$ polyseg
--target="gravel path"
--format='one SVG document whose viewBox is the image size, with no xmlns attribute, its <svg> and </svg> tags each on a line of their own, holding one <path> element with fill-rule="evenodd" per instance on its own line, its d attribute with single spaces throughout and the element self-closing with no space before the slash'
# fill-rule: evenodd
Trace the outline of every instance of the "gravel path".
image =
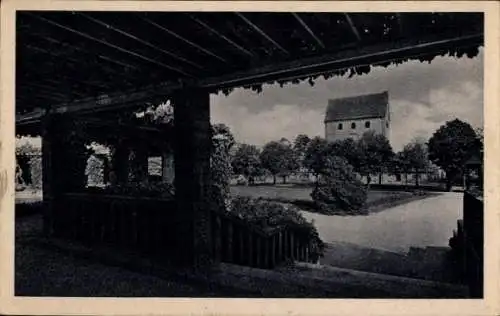
<svg viewBox="0 0 500 316">
<path fill-rule="evenodd" d="M 303 211 L 303 215 L 309 220 L 313 220 L 322 239 L 326 242 L 346 242 L 366 247 L 398 252 L 407 252 L 410 247 L 448 246 L 448 241 L 457 225 L 457 220 L 462 218 L 462 203 L 463 193 L 445 193 L 437 196 L 415 201 L 384 210 L 383 212 L 373 213 L 367 216 L 329 216 Z"/>
</svg>

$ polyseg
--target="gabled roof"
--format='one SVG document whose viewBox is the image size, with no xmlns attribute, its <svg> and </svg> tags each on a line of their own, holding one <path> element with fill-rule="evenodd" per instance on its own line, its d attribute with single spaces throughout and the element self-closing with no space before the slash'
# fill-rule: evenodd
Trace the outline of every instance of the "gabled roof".
<svg viewBox="0 0 500 316">
<path fill-rule="evenodd" d="M 388 92 L 386 91 L 380 93 L 363 95 L 329 100 L 325 117 L 325 122 L 343 120 L 347 120 L 369 118 L 381 118 L 386 116 L 388 104 Z"/>
</svg>

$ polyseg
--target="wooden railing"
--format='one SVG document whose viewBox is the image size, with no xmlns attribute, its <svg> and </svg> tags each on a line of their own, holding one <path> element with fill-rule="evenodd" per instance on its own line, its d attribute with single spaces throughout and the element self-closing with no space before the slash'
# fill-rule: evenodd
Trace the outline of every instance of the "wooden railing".
<svg viewBox="0 0 500 316">
<path fill-rule="evenodd" d="M 247 222 L 229 215 L 221 212 L 212 212 L 212 234 L 215 260 L 217 261 L 265 269 L 271 269 L 289 260 L 308 262 L 315 262 L 311 252 L 311 244 L 309 239 L 304 232 L 293 228 L 284 226 L 266 230 L 260 228 Z"/>
<path fill-rule="evenodd" d="M 465 191 L 463 201 L 463 227 L 461 235 L 464 265 L 464 272 L 466 280 L 470 288 L 472 297 L 483 297 L 483 269 L 484 229 L 484 207 L 483 198 L 482 198 Z"/>
<path fill-rule="evenodd" d="M 106 195 L 75 193 L 62 195 L 54 204 L 53 225 L 55 237 L 66 238 L 90 244 L 110 244 L 119 248 L 138 250 L 150 253 L 158 253 L 165 250 L 165 246 L 172 237 L 172 231 L 171 222 L 172 214 L 175 210 L 175 201 L 152 198 L 143 198 L 112 195 Z"/>
<path fill-rule="evenodd" d="M 68 193 L 58 198 L 53 211 L 53 229 L 55 237 L 69 239 L 88 244 L 108 244 L 118 248 L 143 252 L 160 256 L 165 256 L 167 247 L 175 241 L 173 222 L 175 207 L 175 201 L 155 198 L 135 197 L 81 193 Z M 311 253 L 311 243 L 305 232 L 296 228 L 284 226 L 266 230 L 223 212 L 211 211 L 211 228 L 214 262 L 222 262 L 267 269 L 271 269 L 288 260 L 311 262 L 315 261 Z"/>
</svg>

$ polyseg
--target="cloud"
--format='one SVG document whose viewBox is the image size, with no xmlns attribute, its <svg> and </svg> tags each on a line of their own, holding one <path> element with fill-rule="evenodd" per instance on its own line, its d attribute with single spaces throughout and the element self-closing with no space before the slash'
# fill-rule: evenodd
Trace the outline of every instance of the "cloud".
<svg viewBox="0 0 500 316">
<path fill-rule="evenodd" d="M 323 122 L 324 114 L 322 110 L 305 108 L 298 105 L 283 105 L 277 104 L 270 108 L 253 114 L 248 108 L 236 104 L 233 106 L 228 106 L 224 104 L 216 103 L 211 108 L 212 123 L 223 123 L 229 126 L 238 142 L 243 142 L 261 146 L 270 141 L 274 140 L 278 140 L 284 137 L 290 140 L 294 139 L 298 133 L 304 133 L 311 136 L 322 136 L 324 132 Z"/>
<path fill-rule="evenodd" d="M 386 68 L 376 67 L 367 75 L 351 77 L 338 77 L 327 80 L 317 80 L 315 85 L 311 87 L 307 82 L 296 85 L 287 85 L 282 88 L 276 85 L 266 85 L 260 94 L 248 90 L 238 89 L 226 97 L 222 95 L 212 95 L 212 121 L 226 123 L 234 133 L 237 141 L 260 145 L 266 142 L 284 137 L 291 139 L 301 133 L 324 136 L 324 113 L 328 99 L 378 92 L 388 90 L 390 99 L 392 123 L 390 141 L 395 150 L 399 150 L 408 142 L 417 137 L 428 138 L 441 125 L 447 121 L 456 118 L 466 121 L 475 127 L 483 126 L 483 53 L 481 49 L 479 56 L 472 59 L 466 58 L 438 57 L 430 64 L 413 61 L 400 65 Z"/>
</svg>

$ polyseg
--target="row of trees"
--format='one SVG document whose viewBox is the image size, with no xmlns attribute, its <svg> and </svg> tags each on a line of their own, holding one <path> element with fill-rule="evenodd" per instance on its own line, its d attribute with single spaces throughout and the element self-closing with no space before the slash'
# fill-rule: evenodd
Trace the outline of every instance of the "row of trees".
<svg viewBox="0 0 500 316">
<path fill-rule="evenodd" d="M 372 132 L 365 133 L 358 141 L 350 138 L 332 143 L 321 137 L 312 138 L 302 134 L 297 136 L 293 143 L 284 138 L 278 141 L 272 141 L 264 145 L 261 150 L 255 146 L 241 143 L 231 157 L 231 164 L 234 173 L 246 176 L 251 184 L 255 177 L 261 176 L 267 173 L 272 175 L 275 183 L 278 176 L 283 178 L 284 183 L 288 176 L 298 171 L 311 172 L 318 178 L 327 163 L 328 159 L 335 156 L 342 158 L 350 164 L 354 171 L 367 179 L 367 186 L 372 182 L 372 175 L 378 174 L 380 183 L 382 173 L 399 174 L 415 174 L 415 185 L 419 185 L 419 175 L 433 167 L 439 167 L 446 173 L 447 187 L 451 188 L 452 182 L 462 175 L 465 162 L 473 155 L 478 155 L 482 160 L 483 144 L 483 134 L 481 129 L 476 131 L 467 123 L 457 119 L 445 123 L 437 130 L 428 141 L 416 138 L 405 146 L 401 151 L 395 153 L 386 137 Z"/>
<path fill-rule="evenodd" d="M 400 152 L 394 153 L 388 141 L 384 136 L 368 132 L 363 135 L 359 140 L 348 139 L 331 143 L 320 137 L 311 138 L 303 134 L 297 136 L 293 142 L 283 138 L 278 141 L 272 141 L 266 144 L 260 149 L 253 145 L 241 144 L 234 146 L 236 142 L 229 128 L 223 124 L 218 124 L 213 126 L 214 143 L 222 147 L 216 151 L 216 155 L 225 155 L 225 162 L 218 167 L 225 168 L 226 178 L 233 174 L 242 174 L 252 183 L 254 178 L 268 174 L 272 175 L 275 184 L 277 177 L 281 177 L 285 183 L 288 176 L 297 172 L 307 172 L 319 176 L 331 157 L 339 157 L 344 159 L 356 173 L 366 177 L 368 186 L 372 181 L 371 175 L 385 173 L 400 174 L 415 173 L 416 185 L 419 185 L 419 174 L 433 165 L 440 167 L 446 174 L 447 184 L 450 188 L 453 181 L 462 175 L 465 161 L 475 154 L 482 159 L 483 147 L 483 133 L 481 129 L 476 131 L 467 123 L 457 119 L 448 122 L 439 128 L 427 142 L 420 139 L 416 139 L 405 146 Z M 28 144 L 24 144 L 16 149 L 18 161 L 23 173 L 23 178 L 29 182 L 41 183 L 41 166 L 39 148 L 34 148 Z M 35 179 L 31 181 L 32 175 Z"/>
</svg>

